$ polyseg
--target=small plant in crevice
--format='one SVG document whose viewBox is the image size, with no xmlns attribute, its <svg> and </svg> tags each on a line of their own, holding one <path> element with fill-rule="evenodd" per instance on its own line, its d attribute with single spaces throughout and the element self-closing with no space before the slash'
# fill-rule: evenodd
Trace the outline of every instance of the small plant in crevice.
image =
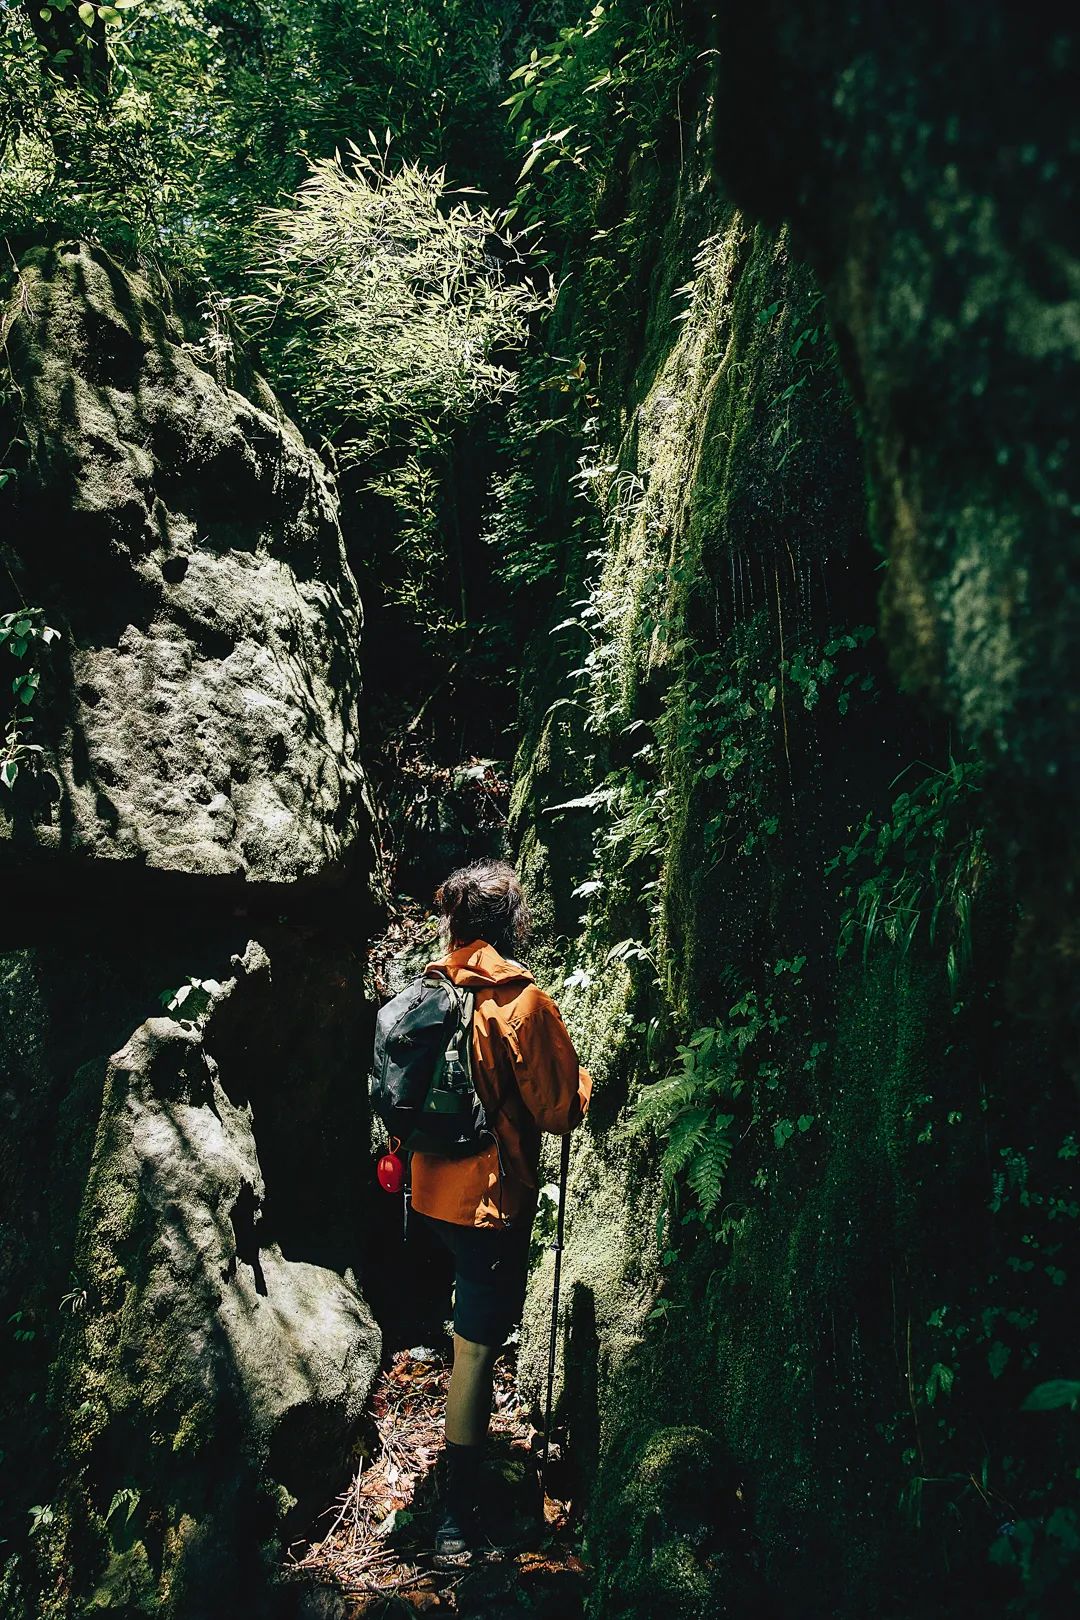
<svg viewBox="0 0 1080 1620">
<path fill-rule="evenodd" d="M 122 1548 L 130 1543 L 132 1522 L 138 1510 L 141 1498 L 140 1492 L 132 1486 L 122 1486 L 113 1495 L 109 1506 L 104 1515 L 104 1523 L 114 1548 Z"/>
<path fill-rule="evenodd" d="M 66 1309 L 74 1316 L 82 1312 L 86 1309 L 89 1297 L 89 1292 L 87 1288 L 79 1285 L 77 1280 L 73 1275 L 71 1289 L 62 1296 L 59 1302 L 58 1309 L 62 1311 Z"/>
<path fill-rule="evenodd" d="M 55 1508 L 50 1504 L 38 1504 L 31 1506 L 28 1510 L 30 1521 L 28 1536 L 33 1537 L 41 1531 L 49 1529 L 53 1525 L 55 1518 Z"/>
<path fill-rule="evenodd" d="M 540 1265 L 544 1254 L 551 1248 L 556 1237 L 560 1196 L 560 1186 L 556 1183 L 547 1183 L 539 1189 L 536 1216 L 530 1233 L 529 1252 L 529 1267 L 532 1272 Z"/>
<path fill-rule="evenodd" d="M 893 801 L 887 817 L 880 819 L 868 812 L 853 841 L 826 864 L 826 876 L 838 871 L 850 876 L 841 889 L 843 908 L 837 944 L 838 959 L 859 943 L 864 966 L 877 939 L 888 941 L 902 961 L 920 936 L 931 949 L 945 939 L 946 976 L 954 994 L 972 964 L 972 909 L 989 870 L 982 829 L 973 815 L 985 772 L 981 762 L 951 759 L 945 770 L 933 769 Z"/>
<path fill-rule="evenodd" d="M 14 785 L 22 768 L 37 765 L 43 753 L 42 746 L 29 740 L 32 734 L 31 710 L 40 689 L 41 671 L 34 654 L 58 638 L 59 632 L 44 622 L 44 610 L 39 607 L 26 607 L 0 616 L 0 645 L 5 645 L 14 659 L 24 663 L 24 667 L 11 679 L 10 688 L 16 703 L 7 721 L 0 756 L 0 784 L 10 790 Z"/>
<path fill-rule="evenodd" d="M 27 1315 L 25 1310 L 19 1309 L 7 1317 L 7 1325 L 11 1328 L 13 1340 L 17 1343 L 32 1343 L 36 1336 L 36 1330 L 28 1324 L 24 1326 L 24 1319 Z"/>
</svg>

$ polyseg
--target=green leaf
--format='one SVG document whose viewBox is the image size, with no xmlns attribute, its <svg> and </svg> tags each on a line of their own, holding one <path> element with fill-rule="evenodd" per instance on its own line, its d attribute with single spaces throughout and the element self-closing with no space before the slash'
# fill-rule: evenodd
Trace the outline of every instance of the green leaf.
<svg viewBox="0 0 1080 1620">
<path fill-rule="evenodd" d="M 795 1124 L 790 1119 L 781 1119 L 774 1124 L 774 1141 L 777 1148 L 782 1148 L 795 1132 Z"/>
<path fill-rule="evenodd" d="M 683 1168 L 699 1149 L 707 1133 L 713 1116 L 711 1106 L 699 1106 L 688 1109 L 677 1117 L 671 1125 L 663 1156 L 663 1166 L 665 1179 L 669 1185 L 677 1173 Z"/>
<path fill-rule="evenodd" d="M 51 1526 L 54 1521 L 54 1511 L 52 1505 L 34 1505 L 29 1508 L 31 1523 L 28 1533 L 31 1537 L 44 1527 Z"/>
<path fill-rule="evenodd" d="M 40 682 L 40 673 L 34 669 L 14 678 L 11 684 L 12 691 L 23 704 L 29 706 L 33 701 Z"/>
<path fill-rule="evenodd" d="M 134 1487 L 122 1487 L 114 1493 L 108 1510 L 105 1515 L 105 1523 L 108 1524 L 122 1510 L 120 1521 L 121 1527 L 127 1524 L 138 1506 L 140 1499 L 140 1494 Z"/>
<path fill-rule="evenodd" d="M 691 1162 L 687 1173 L 689 1184 L 697 1197 L 705 1215 L 710 1217 L 719 1202 L 724 1178 L 731 1158 L 732 1144 L 727 1132 L 734 1119 L 732 1115 L 716 1115 L 713 1120 L 709 1135 Z"/>
<path fill-rule="evenodd" d="M 81 20 L 87 28 L 92 27 L 95 21 L 96 13 L 95 7 L 85 1 L 78 6 L 78 14 Z"/>
<path fill-rule="evenodd" d="M 7 758 L 0 765 L 0 781 L 5 787 L 12 788 L 20 770 L 18 764 L 14 759 Z"/>
<path fill-rule="evenodd" d="M 1066 1408 L 1076 1411 L 1080 1405 L 1080 1381 L 1059 1379 L 1045 1382 L 1037 1386 L 1031 1391 L 1022 1404 L 1022 1411 L 1045 1411 Z"/>
<path fill-rule="evenodd" d="M 1000 1377 L 1010 1358 L 1010 1348 L 999 1341 L 995 1341 L 988 1353 L 987 1360 L 992 1377 L 996 1379 Z"/>
<path fill-rule="evenodd" d="M 926 1396 L 929 1404 L 933 1404 L 939 1392 L 947 1395 L 951 1393 L 955 1375 L 952 1367 L 938 1362 L 932 1366 L 926 1384 Z"/>
</svg>

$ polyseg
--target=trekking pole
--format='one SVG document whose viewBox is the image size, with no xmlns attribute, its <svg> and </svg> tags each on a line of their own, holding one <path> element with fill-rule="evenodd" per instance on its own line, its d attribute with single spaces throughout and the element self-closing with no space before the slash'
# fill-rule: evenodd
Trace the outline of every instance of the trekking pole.
<svg viewBox="0 0 1080 1620">
<path fill-rule="evenodd" d="M 558 1315 L 564 1231 L 565 1206 L 570 1154 L 570 1138 L 568 1133 L 562 1137 L 558 1209 L 555 1242 L 552 1246 L 555 1257 L 554 1266 L 552 1311 L 545 1409 L 544 1438 L 540 1469 L 540 1515 L 543 1520 L 546 1495 L 546 1472 L 548 1460 L 558 1336 Z"/>
</svg>

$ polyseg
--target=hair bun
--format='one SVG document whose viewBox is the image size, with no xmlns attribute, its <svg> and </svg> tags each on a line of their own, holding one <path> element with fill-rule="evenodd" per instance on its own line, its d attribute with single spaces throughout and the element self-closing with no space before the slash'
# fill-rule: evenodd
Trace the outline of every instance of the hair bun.
<svg viewBox="0 0 1080 1620">
<path fill-rule="evenodd" d="M 438 908 L 446 915 L 451 915 L 460 908 L 465 898 L 465 886 L 458 871 L 450 875 L 438 889 L 435 896 L 435 902 Z"/>
<path fill-rule="evenodd" d="M 512 867 L 502 860 L 477 861 L 452 872 L 435 893 L 435 904 L 447 920 L 451 940 L 463 943 L 480 937 L 506 953 L 524 943 L 528 930 L 528 911 L 518 878 Z"/>
</svg>

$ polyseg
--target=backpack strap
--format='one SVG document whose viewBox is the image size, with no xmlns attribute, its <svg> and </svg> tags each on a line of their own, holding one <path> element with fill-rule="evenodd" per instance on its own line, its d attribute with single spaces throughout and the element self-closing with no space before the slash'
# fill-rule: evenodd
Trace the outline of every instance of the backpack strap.
<svg viewBox="0 0 1080 1620">
<path fill-rule="evenodd" d="M 471 989 L 459 989 L 452 986 L 459 1011 L 459 1024 L 454 1037 L 454 1042 L 458 1047 L 462 1061 L 471 1082 L 474 1078 L 474 1069 L 471 1037 L 475 1010 L 475 992 Z"/>
</svg>

